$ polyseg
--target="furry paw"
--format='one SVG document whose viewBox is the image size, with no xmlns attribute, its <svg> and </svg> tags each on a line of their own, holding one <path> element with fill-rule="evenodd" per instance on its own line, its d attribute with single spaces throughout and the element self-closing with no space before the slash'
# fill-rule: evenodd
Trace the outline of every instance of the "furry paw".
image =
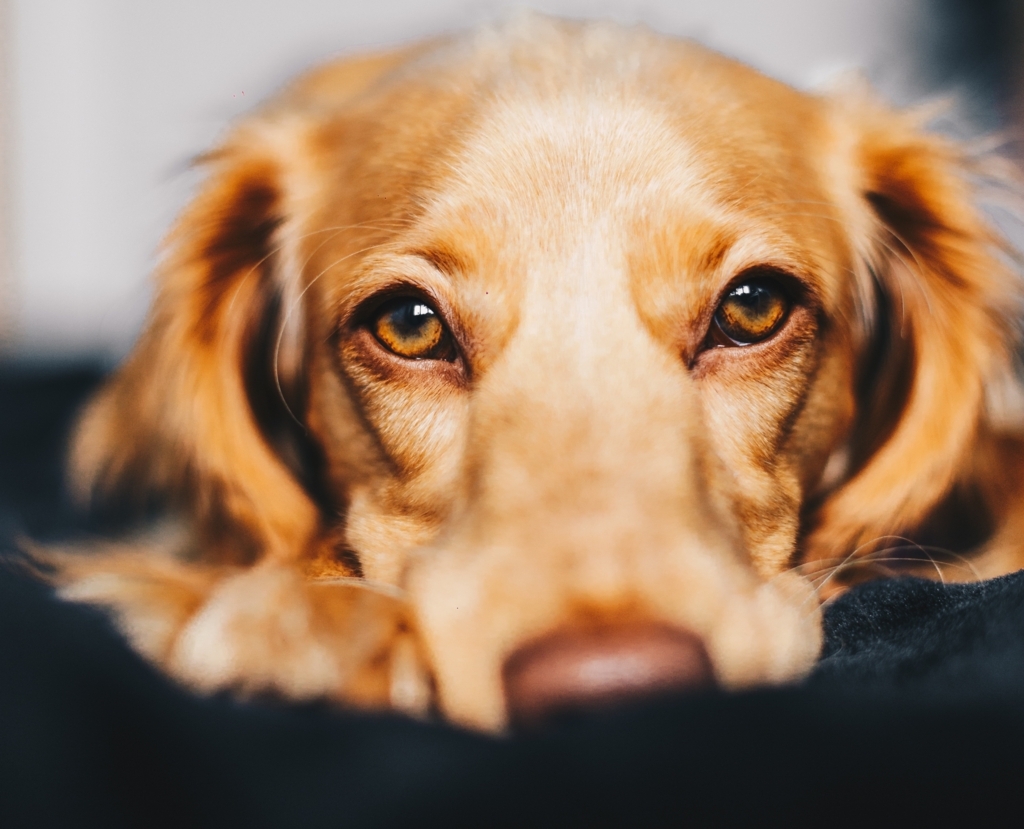
<svg viewBox="0 0 1024 829">
<path fill-rule="evenodd" d="M 269 694 L 297 700 L 326 698 L 361 707 L 390 708 L 423 715 L 431 703 L 431 684 L 409 623 L 407 608 L 398 590 L 374 586 L 359 579 L 309 580 L 294 566 L 266 562 L 247 569 L 205 568 L 168 559 L 133 556 L 78 557 L 60 568 L 61 595 L 110 609 L 118 626 L 138 650 L 189 687 L 204 693 L 230 689 L 245 695 Z"/>
</svg>

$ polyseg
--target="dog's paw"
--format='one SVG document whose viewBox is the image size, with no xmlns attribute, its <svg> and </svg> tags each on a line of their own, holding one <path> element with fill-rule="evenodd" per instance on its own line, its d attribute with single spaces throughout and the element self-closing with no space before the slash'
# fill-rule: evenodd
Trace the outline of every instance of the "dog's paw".
<svg viewBox="0 0 1024 829">
<path fill-rule="evenodd" d="M 373 589 L 357 579 L 322 582 L 308 581 L 299 571 L 285 566 L 264 565 L 231 576 L 218 583 L 200 609 L 186 623 L 169 653 L 167 667 L 192 687 L 208 691 L 229 687 L 247 693 L 278 693 L 292 699 L 327 697 L 362 706 L 393 707 L 419 713 L 429 704 L 428 686 L 418 660 L 403 601 L 392 593 Z"/>
<path fill-rule="evenodd" d="M 360 707 L 391 708 L 414 714 L 424 714 L 432 701 L 430 680 L 408 620 L 407 606 L 396 591 L 375 587 L 358 579 L 310 580 L 295 567 L 265 563 L 243 570 L 203 570 L 182 563 L 120 559 L 116 566 L 102 567 L 102 557 L 87 565 L 83 562 L 62 580 L 64 597 L 109 607 L 119 627 L 136 648 L 189 687 L 205 693 L 228 689 L 247 695 L 274 695 L 297 700 L 325 698 Z"/>
</svg>

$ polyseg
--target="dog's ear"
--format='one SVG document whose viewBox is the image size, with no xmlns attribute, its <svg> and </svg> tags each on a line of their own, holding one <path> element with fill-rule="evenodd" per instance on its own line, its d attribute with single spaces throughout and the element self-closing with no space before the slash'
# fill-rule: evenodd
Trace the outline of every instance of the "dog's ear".
<svg viewBox="0 0 1024 829">
<path fill-rule="evenodd" d="M 912 531 L 950 490 L 974 445 L 985 413 L 986 385 L 1008 368 L 1013 341 L 1011 315 L 1019 309 L 1020 291 L 1017 277 L 1004 254 L 1007 248 L 978 206 L 982 164 L 957 142 L 924 132 L 920 117 L 892 112 L 858 90 L 836 102 L 837 159 L 831 172 L 853 236 L 854 251 L 861 269 L 860 291 L 861 315 L 867 322 L 857 424 L 851 441 L 849 477 L 823 504 L 812 519 L 804 550 L 807 557 L 825 559 L 845 555 L 887 535 Z"/>
<path fill-rule="evenodd" d="M 205 560 L 251 558 L 259 554 L 298 555 L 317 534 L 323 506 L 329 508 L 317 469 L 317 451 L 301 422 L 305 403 L 302 374 L 309 338 L 305 331 L 300 228 L 322 185 L 325 145 L 321 128 L 340 116 L 351 102 L 368 93 L 426 45 L 358 56 L 326 65 L 297 80 L 276 102 L 235 129 L 219 150 L 205 157 L 208 181 L 184 213 L 168 238 L 150 319 L 131 356 L 85 411 L 73 443 L 71 465 L 73 483 L 80 494 L 157 492 L 184 503 L 199 531 Z"/>
<path fill-rule="evenodd" d="M 291 554 L 308 542 L 318 523 L 318 510 L 261 420 L 266 409 L 259 403 L 276 399 L 276 389 L 295 390 L 295 367 L 300 365 L 302 310 L 294 302 L 300 289 L 293 255 L 290 259 L 287 238 L 293 213 L 294 159 L 304 157 L 303 128 L 299 119 L 256 119 L 238 129 L 220 150 L 206 158 L 208 181 L 174 227 L 158 272 L 154 309 L 133 354 L 91 403 L 80 420 L 71 455 L 73 481 L 81 493 L 156 491 L 182 501 L 198 520 L 206 545 L 220 548 L 225 558 L 250 558 L 259 552 Z M 272 358 L 284 385 L 275 383 L 274 398 L 263 391 Z M 279 329 L 286 307 L 287 329 Z"/>
</svg>

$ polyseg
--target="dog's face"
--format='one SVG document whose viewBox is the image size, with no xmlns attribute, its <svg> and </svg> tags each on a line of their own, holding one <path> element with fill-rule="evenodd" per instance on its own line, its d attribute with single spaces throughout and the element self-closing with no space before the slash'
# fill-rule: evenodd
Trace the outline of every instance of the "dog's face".
<svg viewBox="0 0 1024 829">
<path fill-rule="evenodd" d="M 301 562 L 311 577 L 359 576 L 405 589 L 442 710 L 455 720 L 489 727 L 558 697 L 588 694 L 586 668 L 647 651 L 651 685 L 717 682 L 728 687 L 795 679 L 811 666 L 821 642 L 816 600 L 793 570 L 803 552 L 826 557 L 919 520 L 948 488 L 978 422 L 983 382 L 999 354 L 998 273 L 951 148 L 861 98 L 842 102 L 806 96 L 692 45 L 602 26 L 576 27 L 537 20 L 506 30 L 325 69 L 236 133 L 213 163 L 214 176 L 178 229 L 150 329 L 132 360 L 86 421 L 79 466 L 117 478 L 145 459 L 157 485 L 184 486 L 207 546 L 224 560 L 260 556 Z M 617 657 L 585 643 L 602 637 L 626 643 Z M 573 680 L 551 679 L 558 661 L 572 663 Z"/>
</svg>

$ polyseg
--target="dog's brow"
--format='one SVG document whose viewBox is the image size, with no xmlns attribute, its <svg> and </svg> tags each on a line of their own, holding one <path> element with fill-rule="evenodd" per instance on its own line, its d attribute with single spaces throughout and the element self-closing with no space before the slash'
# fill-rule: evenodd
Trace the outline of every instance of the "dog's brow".
<svg viewBox="0 0 1024 829">
<path fill-rule="evenodd" d="M 447 246 L 439 245 L 432 245 L 428 247 L 418 248 L 408 253 L 410 255 L 419 257 L 429 262 L 442 273 L 449 276 L 466 269 L 463 259 Z"/>
<path fill-rule="evenodd" d="M 721 236 L 716 236 L 713 242 L 700 259 L 699 268 L 699 273 L 707 273 L 712 272 L 718 269 L 726 255 L 733 245 L 733 240 L 729 237 L 723 235 Z"/>
</svg>

